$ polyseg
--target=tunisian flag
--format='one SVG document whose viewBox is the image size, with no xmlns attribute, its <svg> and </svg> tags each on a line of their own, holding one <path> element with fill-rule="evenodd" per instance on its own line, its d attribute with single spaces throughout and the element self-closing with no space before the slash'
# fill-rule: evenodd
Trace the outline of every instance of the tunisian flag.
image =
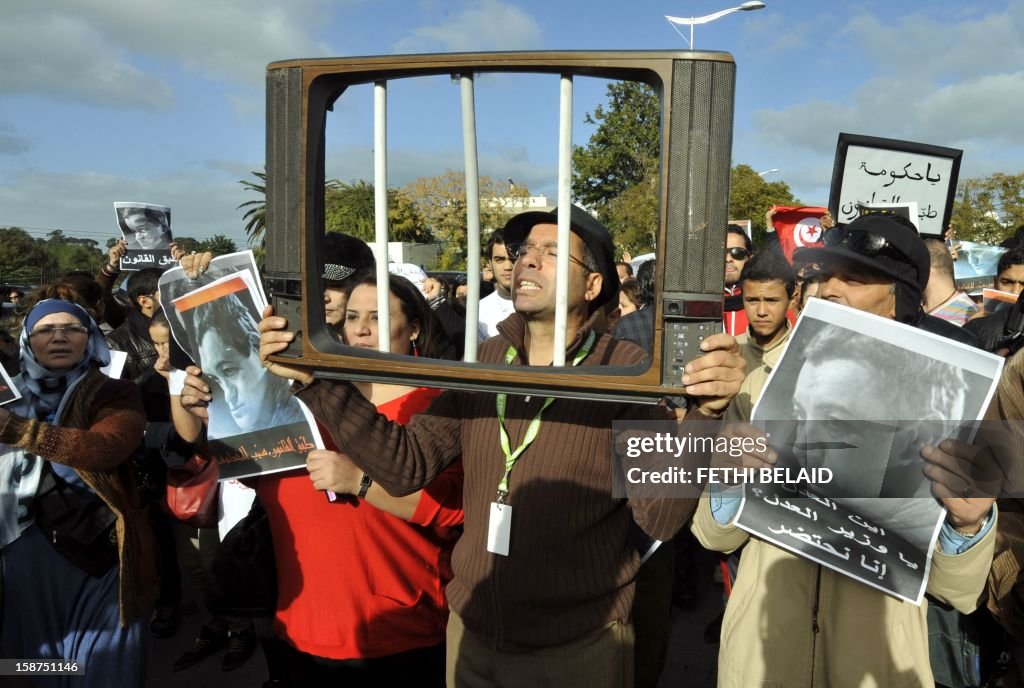
<svg viewBox="0 0 1024 688">
<path fill-rule="evenodd" d="M 795 207 L 777 206 L 773 218 L 773 224 L 779 240 L 780 245 L 787 259 L 792 263 L 794 251 L 798 248 L 822 245 L 822 230 L 820 224 L 820 219 L 825 213 L 827 209 L 822 207 Z"/>
</svg>

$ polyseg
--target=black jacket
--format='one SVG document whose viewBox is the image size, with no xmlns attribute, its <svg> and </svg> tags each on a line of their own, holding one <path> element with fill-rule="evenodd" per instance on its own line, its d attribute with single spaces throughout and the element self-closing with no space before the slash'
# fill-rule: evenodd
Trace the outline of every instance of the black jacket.
<svg viewBox="0 0 1024 688">
<path fill-rule="evenodd" d="M 978 348 L 985 348 L 977 336 L 965 327 L 960 327 L 942 319 L 927 314 L 922 311 L 917 319 L 909 324 L 928 332 L 939 335 L 952 340 Z"/>
<path fill-rule="evenodd" d="M 128 354 L 122 377 L 138 383 L 147 370 L 151 369 L 158 356 L 148 333 L 149 319 L 137 309 L 131 309 L 125 321 L 105 338 L 111 349 L 124 352 Z"/>
<path fill-rule="evenodd" d="M 984 350 L 994 352 L 1002 338 L 1009 316 L 1013 309 L 1005 308 L 989 315 L 972 319 L 965 324 L 963 329 L 971 333 L 979 339 Z"/>
</svg>

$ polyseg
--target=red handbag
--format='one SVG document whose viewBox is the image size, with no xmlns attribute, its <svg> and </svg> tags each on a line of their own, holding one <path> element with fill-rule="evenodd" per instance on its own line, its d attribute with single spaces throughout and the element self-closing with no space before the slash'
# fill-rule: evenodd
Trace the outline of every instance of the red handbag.
<svg viewBox="0 0 1024 688">
<path fill-rule="evenodd" d="M 177 519 L 191 526 L 203 528 L 216 526 L 218 519 L 218 481 L 219 473 L 216 461 L 201 454 L 196 454 L 181 466 L 170 467 L 167 472 L 166 503 L 171 514 Z"/>
</svg>

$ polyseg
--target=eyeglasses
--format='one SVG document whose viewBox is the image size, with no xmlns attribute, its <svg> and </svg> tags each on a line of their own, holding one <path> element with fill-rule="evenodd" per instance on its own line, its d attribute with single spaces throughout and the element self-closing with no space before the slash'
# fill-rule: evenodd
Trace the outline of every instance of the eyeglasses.
<svg viewBox="0 0 1024 688">
<path fill-rule="evenodd" d="M 57 325 L 46 325 L 34 328 L 28 335 L 31 338 L 36 338 L 45 340 L 49 340 L 55 337 L 59 331 L 67 337 L 87 335 L 90 329 L 80 324 Z"/>
<path fill-rule="evenodd" d="M 747 249 L 740 247 L 731 247 L 726 250 L 726 253 L 734 260 L 745 260 L 749 258 L 751 254 Z"/>
<path fill-rule="evenodd" d="M 899 249 L 884 237 L 868 230 L 855 230 L 851 231 L 844 228 L 835 227 L 828 230 L 823 237 L 823 243 L 827 246 L 833 247 L 838 246 L 845 246 L 851 250 L 867 257 L 874 257 L 882 253 L 894 254 L 902 259 L 907 261 L 907 256 Z"/>
<path fill-rule="evenodd" d="M 527 257 L 531 254 L 536 252 L 540 260 L 557 260 L 558 255 L 557 250 L 557 243 L 534 244 L 526 243 L 519 243 L 515 244 L 506 245 L 507 253 L 516 261 Z M 589 274 L 591 270 L 583 261 L 569 254 L 569 259 L 584 269 L 585 272 Z"/>
</svg>

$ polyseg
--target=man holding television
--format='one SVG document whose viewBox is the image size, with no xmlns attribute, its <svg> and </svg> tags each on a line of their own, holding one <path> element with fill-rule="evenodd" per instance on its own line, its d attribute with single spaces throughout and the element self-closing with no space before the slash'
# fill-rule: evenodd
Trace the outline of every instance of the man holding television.
<svg viewBox="0 0 1024 688">
<path fill-rule="evenodd" d="M 451 611 L 448 626 L 448 684 L 461 686 L 544 685 L 616 687 L 633 683 L 633 632 L 630 616 L 640 558 L 628 535 L 632 521 L 653 538 L 668 540 L 691 518 L 696 499 L 618 499 L 612 496 L 612 421 L 630 419 L 666 419 L 665 407 L 451 390 L 440 395 L 429 408 L 404 427 L 388 422 L 346 382 L 313 379 L 312 371 L 269 362 L 267 357 L 283 350 L 294 336 L 269 307 L 261 328 L 261 355 L 269 370 L 302 383 L 296 392 L 365 475 L 355 475 L 347 492 L 356 495 L 369 477 L 395 496 L 414 492 L 461 455 L 464 468 L 465 531 L 452 557 L 453 579 L 447 589 Z M 499 335 L 482 344 L 478 360 L 491 364 L 550 366 L 553 358 L 557 213 L 529 212 L 514 216 L 504 228 L 505 242 L 515 262 L 512 279 L 515 312 L 498 325 Z M 583 210 L 572 207 L 566 365 L 636 365 L 647 357 L 641 349 L 596 331 L 603 305 L 616 298 L 618 283 L 611 239 L 606 229 Z M 722 334 L 704 340 L 703 355 L 688 365 L 681 381 L 693 402 L 686 415 L 686 432 L 713 432 L 696 421 L 720 416 L 743 380 L 744 365 L 733 337 Z M 189 377 L 182 404 L 201 416 L 209 396 L 201 379 Z"/>
</svg>

